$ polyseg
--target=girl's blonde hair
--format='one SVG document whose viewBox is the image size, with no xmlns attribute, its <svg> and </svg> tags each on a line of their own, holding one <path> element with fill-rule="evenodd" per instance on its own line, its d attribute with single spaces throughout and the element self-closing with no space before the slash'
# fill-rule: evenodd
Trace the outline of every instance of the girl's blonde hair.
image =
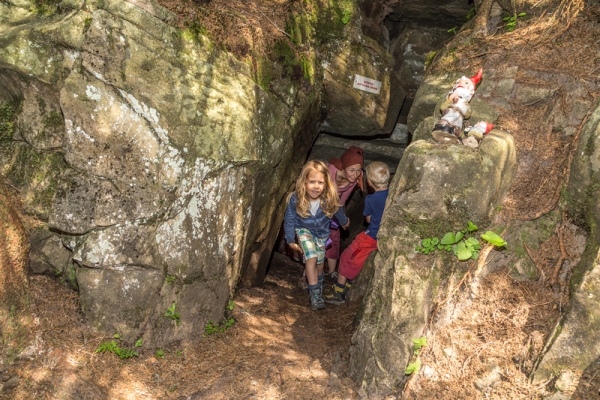
<svg viewBox="0 0 600 400">
<path fill-rule="evenodd" d="M 384 189 L 388 187 L 390 176 L 390 171 L 388 166 L 385 162 L 375 161 L 367 165 L 365 169 L 367 179 L 371 182 L 375 189 Z"/>
<path fill-rule="evenodd" d="M 297 214 L 303 218 L 310 216 L 310 201 L 309 197 L 306 193 L 305 183 L 311 171 L 316 171 L 324 175 L 325 181 L 325 187 L 323 192 L 320 197 L 321 202 L 320 206 L 327 217 L 331 218 L 339 208 L 339 199 L 337 189 L 332 180 L 331 175 L 327 166 L 323 161 L 313 160 L 305 163 L 299 176 L 296 182 L 295 191 L 298 197 L 298 201 L 296 207 Z"/>
</svg>

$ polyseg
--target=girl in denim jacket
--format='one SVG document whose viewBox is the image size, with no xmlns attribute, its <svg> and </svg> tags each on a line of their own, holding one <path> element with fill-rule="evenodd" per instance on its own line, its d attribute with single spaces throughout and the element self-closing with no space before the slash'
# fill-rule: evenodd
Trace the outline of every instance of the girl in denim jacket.
<svg viewBox="0 0 600 400">
<path fill-rule="evenodd" d="M 333 215 L 337 218 L 343 228 L 349 227 L 349 220 L 340 206 L 336 186 L 332 181 L 330 173 L 326 164 L 320 161 L 308 161 L 304 166 L 296 183 L 295 191 L 289 197 L 284 219 L 284 228 L 286 241 L 292 249 L 302 252 L 306 270 L 310 303 L 313 310 L 320 310 L 325 308 L 322 292 L 324 274 L 325 246 L 330 234 L 330 222 Z"/>
</svg>

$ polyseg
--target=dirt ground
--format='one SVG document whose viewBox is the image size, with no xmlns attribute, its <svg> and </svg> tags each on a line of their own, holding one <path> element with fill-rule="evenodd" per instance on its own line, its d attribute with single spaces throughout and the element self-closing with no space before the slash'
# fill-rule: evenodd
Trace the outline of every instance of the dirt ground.
<svg viewBox="0 0 600 400">
<path fill-rule="evenodd" d="M 206 332 L 199 332 L 197 338 L 161 349 L 165 354 L 161 357 L 141 347 L 137 349 L 140 356 L 124 360 L 111 353 L 96 353 L 97 346 L 113 338 L 100 336 L 86 329 L 75 292 L 47 277 L 37 276 L 31 278 L 33 321 L 22 321 L 30 328 L 18 334 L 25 336 L 30 344 L 12 366 L 0 374 L 3 382 L 18 375 L 18 387 L 1 393 L 0 399 L 57 399 L 76 390 L 86 399 L 318 399 L 355 399 L 357 388 L 346 375 L 349 345 L 354 328 L 352 322 L 359 303 L 330 307 L 319 313 L 309 310 L 307 294 L 295 287 L 302 270 L 300 264 L 276 253 L 264 286 L 241 290 L 234 298 L 235 306 L 228 317 L 236 321 L 228 330 L 201 337 Z M 15 341 L 23 341 L 23 337 L 14 337 Z"/>
<path fill-rule="evenodd" d="M 14 363 L 0 372 L 0 380 L 7 389 L 0 393 L 0 399 L 59 399 L 76 387 L 82 398 L 139 399 L 357 399 L 361 390 L 347 377 L 349 349 L 357 303 L 316 312 L 309 310 L 306 294 L 295 287 L 301 266 L 276 253 L 264 286 L 239 290 L 234 299 L 235 305 L 229 316 L 236 321 L 227 331 L 189 340 L 163 349 L 163 357 L 139 347 L 139 356 L 124 361 L 109 353 L 94 353 L 100 344 L 113 338 L 101 337 L 86 328 L 75 293 L 48 277 L 30 277 L 33 318 L 16 315 L 27 329 L 5 328 L 15 343 L 29 343 L 20 357 L 7 360 Z M 503 114 L 498 124 L 511 131 L 515 139 L 520 170 L 496 218 L 497 225 L 519 228 L 542 217 L 552 218 L 557 228 L 535 248 L 526 250 L 537 272 L 533 280 L 520 281 L 501 265 L 502 254 L 493 251 L 479 263 L 470 264 L 464 280 L 455 283 L 455 296 L 439 300 L 426 333 L 429 345 L 421 352 L 422 369 L 411 378 L 400 398 L 411 399 L 483 398 L 506 399 L 538 399 L 551 393 L 554 382 L 529 383 L 528 374 L 568 303 L 570 270 L 580 253 L 563 249 L 579 249 L 585 234 L 572 225 L 557 197 L 567 181 L 572 157 L 580 132 L 568 136 L 553 132 L 547 120 L 548 106 L 542 104 L 535 107 L 515 107 Z M 580 12 L 577 8 L 583 1 L 530 1 L 541 6 L 540 13 L 513 32 L 502 32 L 452 49 L 461 68 L 474 71 L 480 67 L 499 70 L 510 67 L 575 76 L 586 86 L 591 104 L 596 104 L 599 92 L 598 59 L 600 55 L 600 8 L 589 6 Z M 177 24 L 184 26 L 198 20 L 222 21 L 208 26 L 213 38 L 221 38 L 225 47 L 242 57 L 260 42 L 267 49 L 269 42 L 284 36 L 279 30 L 291 9 L 288 2 L 219 0 L 195 1 L 161 0 L 162 4 L 178 14 Z M 600 367 L 593 366 L 573 379 L 576 384 L 565 393 L 576 399 L 600 398 Z M 485 264 L 499 266 L 483 279 L 476 280 L 477 272 Z M 569 88 L 558 88 L 555 96 L 564 101 Z M 443 71 L 443 63 L 433 67 Z"/>
</svg>

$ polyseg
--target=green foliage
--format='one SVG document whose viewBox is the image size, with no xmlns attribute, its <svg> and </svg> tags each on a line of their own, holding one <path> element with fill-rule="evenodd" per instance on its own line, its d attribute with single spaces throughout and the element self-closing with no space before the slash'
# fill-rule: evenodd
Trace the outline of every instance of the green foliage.
<svg viewBox="0 0 600 400">
<path fill-rule="evenodd" d="M 518 14 L 514 16 L 508 17 L 503 18 L 503 21 L 507 23 L 506 24 L 505 27 L 508 32 L 513 31 L 516 27 L 518 18 L 522 18 L 526 16 L 527 14 L 523 12 Z"/>
<path fill-rule="evenodd" d="M 437 53 L 437 51 L 432 51 L 428 53 L 427 52 L 424 65 L 427 67 L 431 65 Z"/>
<path fill-rule="evenodd" d="M 412 339 L 413 345 L 413 351 L 415 355 L 419 355 L 421 347 L 427 346 L 427 338 L 425 337 L 421 337 L 419 338 L 414 338 Z"/>
<path fill-rule="evenodd" d="M 458 232 L 447 232 L 440 241 L 437 237 L 423 239 L 420 245 L 416 246 L 415 250 L 426 255 L 436 250 L 441 250 L 452 251 L 459 261 L 465 261 L 469 259 L 477 260 L 481 246 L 478 239 L 472 236 L 473 232 L 477 231 L 478 227 L 470 221 L 469 221 L 466 229 Z M 498 247 L 506 246 L 506 242 L 502 238 L 492 231 L 488 231 L 480 237 L 482 239 Z"/>
<path fill-rule="evenodd" d="M 471 8 L 466 16 L 466 19 L 471 19 L 476 13 L 476 8 L 474 7 L 472 8 Z"/>
<path fill-rule="evenodd" d="M 410 375 L 418 371 L 420 367 L 421 363 L 419 359 L 418 359 L 414 362 L 409 364 L 406 369 L 405 372 L 406 375 Z"/>
<path fill-rule="evenodd" d="M 141 347 L 143 344 L 143 338 L 140 338 L 135 342 L 134 347 L 136 348 Z"/>
<path fill-rule="evenodd" d="M 165 315 L 166 316 L 170 318 L 176 322 L 176 326 L 180 324 L 180 317 L 179 313 L 176 312 L 176 304 L 174 301 L 171 306 L 166 310 Z"/>
<path fill-rule="evenodd" d="M 485 234 L 481 235 L 481 238 L 498 247 L 501 247 L 506 246 L 507 243 L 500 236 L 495 233 L 491 231 L 487 231 Z"/>
<path fill-rule="evenodd" d="M 351 19 L 352 13 L 351 11 L 345 10 L 342 13 L 342 18 L 341 20 L 344 25 L 348 24 Z"/>
<path fill-rule="evenodd" d="M 458 27 L 456 26 L 447 30 L 448 33 L 454 33 L 452 34 L 456 35 L 456 30 Z"/>
<path fill-rule="evenodd" d="M 167 283 L 171 283 L 175 281 L 176 281 L 177 277 L 172 275 L 166 275 L 165 279 Z"/>
<path fill-rule="evenodd" d="M 222 333 L 224 332 L 235 323 L 235 322 L 234 318 L 229 318 L 215 324 L 213 321 L 209 320 L 206 326 L 205 327 L 205 334 L 203 334 L 203 337 L 206 337 L 215 333 Z"/>
<path fill-rule="evenodd" d="M 115 334 L 113 337 L 119 341 L 119 342 L 114 340 L 105 342 L 99 345 L 95 352 L 98 353 L 110 352 L 115 354 L 121 359 L 127 359 L 138 356 L 138 353 L 132 349 L 122 348 L 120 347 L 120 341 L 122 340 L 119 334 Z M 143 339 L 141 338 L 135 342 L 135 347 L 141 347 Z"/>
<path fill-rule="evenodd" d="M 158 358 L 164 358 L 164 351 L 160 349 L 158 349 L 155 354 L 155 357 Z"/>
<path fill-rule="evenodd" d="M 228 309 L 226 310 L 232 311 L 233 311 L 233 310 L 235 306 L 235 304 L 233 300 L 229 300 L 228 304 L 226 308 Z"/>
</svg>

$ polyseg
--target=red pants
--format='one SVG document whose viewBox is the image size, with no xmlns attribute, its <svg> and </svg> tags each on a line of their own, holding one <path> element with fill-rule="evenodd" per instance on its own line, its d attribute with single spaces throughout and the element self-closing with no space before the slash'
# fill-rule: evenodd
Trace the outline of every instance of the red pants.
<svg viewBox="0 0 600 400">
<path fill-rule="evenodd" d="M 340 249 L 341 235 L 339 229 L 330 229 L 330 238 L 332 241 L 331 245 L 326 251 L 326 259 L 333 259 L 337 260 L 340 256 Z"/>
<path fill-rule="evenodd" d="M 339 274 L 350 280 L 355 279 L 363 268 L 364 264 L 370 253 L 377 249 L 377 241 L 363 232 L 361 232 L 353 241 L 348 248 L 345 249 L 341 255 L 339 267 Z"/>
</svg>

